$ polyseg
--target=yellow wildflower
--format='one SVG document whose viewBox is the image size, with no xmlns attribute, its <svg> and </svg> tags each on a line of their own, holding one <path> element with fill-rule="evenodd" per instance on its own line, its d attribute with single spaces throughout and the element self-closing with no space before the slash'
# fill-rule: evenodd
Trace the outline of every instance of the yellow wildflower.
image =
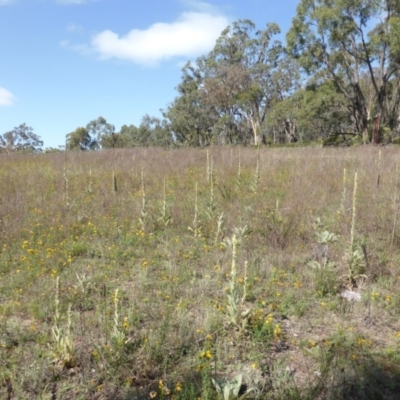
<svg viewBox="0 0 400 400">
<path fill-rule="evenodd" d="M 280 337 L 282 332 L 281 328 L 279 324 L 276 324 L 274 328 L 274 336 L 276 337 Z"/>
</svg>

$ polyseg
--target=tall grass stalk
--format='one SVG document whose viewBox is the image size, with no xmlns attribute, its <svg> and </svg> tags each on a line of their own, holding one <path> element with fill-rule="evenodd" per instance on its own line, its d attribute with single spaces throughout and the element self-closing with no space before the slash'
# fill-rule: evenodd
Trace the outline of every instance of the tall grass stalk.
<svg viewBox="0 0 400 400">
<path fill-rule="evenodd" d="M 69 189 L 68 170 L 68 154 L 67 149 L 66 147 L 64 158 L 63 176 L 64 184 L 64 202 L 65 206 L 69 211 L 70 205 Z"/>
<path fill-rule="evenodd" d="M 341 206 L 339 212 L 343 215 L 345 214 L 346 208 L 347 189 L 347 181 L 348 183 L 347 171 L 345 167 L 343 170 L 343 184 L 342 193 Z"/>
<path fill-rule="evenodd" d="M 355 172 L 354 179 L 353 197 L 352 208 L 352 213 L 351 230 L 350 243 L 351 249 L 355 250 L 354 249 L 355 227 L 356 221 L 357 202 L 357 198 L 358 178 L 358 172 Z"/>
<path fill-rule="evenodd" d="M 89 182 L 87 191 L 89 195 L 93 194 L 92 181 L 92 169 L 90 169 L 89 172 Z"/>
<path fill-rule="evenodd" d="M 246 259 L 245 263 L 244 268 L 243 289 L 243 294 L 241 299 L 241 303 L 242 305 L 245 303 L 247 295 L 247 290 L 248 272 L 248 262 Z"/>
<path fill-rule="evenodd" d="M 239 190 L 240 190 L 242 182 L 242 174 L 241 157 L 241 150 L 239 147 L 239 154 L 238 169 L 236 181 L 236 189 Z"/>
<path fill-rule="evenodd" d="M 380 177 L 381 161 L 381 150 L 379 150 L 378 159 L 376 163 L 377 167 L 377 174 L 378 172 L 377 179 L 377 189 L 379 189 L 380 183 L 380 179 L 381 175 Z"/>
<path fill-rule="evenodd" d="M 260 180 L 260 174 L 259 167 L 260 159 L 260 155 L 259 146 L 258 148 L 258 152 L 257 156 L 256 167 L 254 175 L 253 181 L 251 184 L 250 189 L 253 194 L 256 194 L 259 186 Z"/>
<path fill-rule="evenodd" d="M 217 245 L 219 240 L 219 237 L 222 231 L 224 223 L 225 223 L 225 217 L 223 212 L 218 216 L 217 223 L 217 227 L 215 235 L 214 244 L 215 245 Z"/>
<path fill-rule="evenodd" d="M 164 225 L 165 227 L 168 226 L 172 219 L 170 214 L 168 213 L 167 208 L 167 204 L 166 185 L 166 178 L 164 178 L 163 183 L 163 201 L 161 211 L 161 215 L 159 219 Z"/>
<path fill-rule="evenodd" d="M 237 252 L 238 240 L 236 234 L 233 234 L 231 241 L 232 251 L 231 266 L 229 286 L 228 300 L 228 304 L 227 309 L 229 317 L 230 322 L 237 325 L 239 301 L 239 297 L 236 280 L 237 272 L 236 264 Z"/>
<path fill-rule="evenodd" d="M 393 205 L 392 205 L 394 213 L 393 218 L 393 222 L 391 235 L 390 248 L 390 254 L 392 257 L 393 251 L 393 247 L 394 241 L 397 225 L 397 220 L 400 203 L 399 184 L 399 165 L 400 164 L 396 163 L 395 178 L 395 191 L 393 197 Z"/>
<path fill-rule="evenodd" d="M 211 161 L 210 174 L 209 185 L 210 183 L 210 200 L 207 209 L 207 214 L 210 219 L 214 217 L 216 209 L 215 195 L 214 184 L 213 162 L 214 161 Z"/>
<path fill-rule="evenodd" d="M 148 216 L 146 208 L 146 195 L 145 190 L 144 173 L 143 168 L 142 166 L 141 175 L 142 197 L 141 217 L 139 219 L 139 224 L 140 222 L 142 232 L 146 232 L 147 216 Z"/>
<path fill-rule="evenodd" d="M 210 160 L 209 155 L 209 151 L 207 148 L 206 153 L 206 157 L 207 155 L 206 162 L 207 160 L 206 169 L 206 173 L 207 183 L 210 183 L 211 173 Z"/>
<path fill-rule="evenodd" d="M 116 194 L 118 190 L 117 183 L 117 179 L 115 174 L 115 170 L 113 170 L 112 177 L 112 191 L 115 195 Z"/>
<path fill-rule="evenodd" d="M 195 237 L 197 237 L 199 234 L 198 223 L 199 223 L 198 218 L 198 184 L 196 181 L 195 186 L 195 192 L 194 211 L 194 216 L 192 224 L 193 225 L 192 227 L 188 227 L 188 230 L 192 231 Z"/>
</svg>

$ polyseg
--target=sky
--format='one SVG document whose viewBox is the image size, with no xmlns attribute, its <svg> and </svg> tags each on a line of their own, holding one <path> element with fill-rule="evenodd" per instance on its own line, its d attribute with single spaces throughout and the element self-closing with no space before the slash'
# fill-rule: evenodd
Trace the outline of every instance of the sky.
<svg viewBox="0 0 400 400">
<path fill-rule="evenodd" d="M 299 0 L 217 0 L 213 1 L 181 0 L 0 0 L 0 135 L 25 122 L 44 142 L 44 148 L 63 146 L 67 134 L 101 116 L 120 130 L 122 125 L 138 125 L 145 114 L 161 117 L 160 109 L 166 109 L 177 95 L 176 87 L 181 82 L 181 69 L 185 63 L 211 51 L 222 30 L 238 19 L 251 19 L 258 29 L 264 29 L 267 23 L 276 21 L 283 33 L 277 38 L 284 42 Z"/>
</svg>

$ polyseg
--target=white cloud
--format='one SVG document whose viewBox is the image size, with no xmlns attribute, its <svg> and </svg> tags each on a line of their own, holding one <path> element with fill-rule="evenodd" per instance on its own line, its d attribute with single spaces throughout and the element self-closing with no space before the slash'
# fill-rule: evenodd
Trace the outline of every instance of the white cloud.
<svg viewBox="0 0 400 400">
<path fill-rule="evenodd" d="M 110 30 L 106 30 L 94 36 L 91 41 L 92 49 L 103 59 L 109 59 L 114 58 L 132 61 L 145 66 L 154 65 L 161 61 L 177 57 L 184 57 L 189 58 L 198 56 L 212 49 L 216 40 L 229 23 L 228 19 L 224 16 L 206 12 L 185 12 L 175 21 L 171 23 L 155 23 L 145 30 L 132 29 L 128 34 L 121 36 Z"/>
<path fill-rule="evenodd" d="M 4 88 L 0 87 L 0 106 L 8 106 L 12 105 L 15 101 L 16 99 L 14 95 L 11 92 Z"/>
</svg>

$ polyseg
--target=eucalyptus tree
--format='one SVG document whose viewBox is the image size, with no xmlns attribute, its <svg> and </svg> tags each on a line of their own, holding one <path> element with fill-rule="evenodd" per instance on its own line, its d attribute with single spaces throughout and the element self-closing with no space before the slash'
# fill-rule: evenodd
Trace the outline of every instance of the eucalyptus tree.
<svg viewBox="0 0 400 400">
<path fill-rule="evenodd" d="M 91 138 L 93 144 L 93 148 L 99 148 L 103 143 L 108 144 L 116 143 L 116 139 L 111 137 L 115 134 L 115 126 L 107 122 L 107 120 L 101 116 L 96 119 L 91 121 L 86 125 L 86 129 L 88 133 Z"/>
<path fill-rule="evenodd" d="M 274 95 L 271 100 L 263 129 L 272 132 L 272 139 L 274 143 L 286 141 L 291 142 L 296 142 L 299 137 L 298 121 L 299 117 L 299 109 L 301 106 L 301 77 L 298 63 L 293 58 L 289 57 L 285 51 L 284 55 L 280 59 L 276 68 L 271 75 L 270 80 L 270 86 L 274 88 Z"/>
<path fill-rule="evenodd" d="M 247 105 L 251 95 L 249 88 L 250 86 L 250 74 L 240 65 L 230 65 L 228 66 L 219 66 L 214 72 L 212 77 L 206 77 L 200 93 L 203 102 L 214 111 L 217 118 L 214 122 L 212 130 L 219 136 L 219 142 L 226 143 L 247 142 L 249 130 L 246 124 L 242 124 L 244 115 L 248 121 L 253 121 L 251 111 L 247 112 Z"/>
<path fill-rule="evenodd" d="M 263 30 L 257 30 L 253 22 L 249 20 L 239 20 L 226 28 L 221 34 L 211 52 L 197 59 L 194 65 L 188 63 L 183 69 L 182 81 L 178 87 L 178 96 L 163 114 L 168 120 L 175 139 L 178 143 L 200 146 L 204 146 L 214 141 L 221 143 L 259 143 L 261 128 L 274 99 L 278 96 L 281 84 L 273 75 L 277 73 L 284 50 L 280 42 L 272 39 L 280 32 L 278 25 L 271 23 Z"/>
<path fill-rule="evenodd" d="M 142 117 L 141 122 L 137 130 L 136 145 L 141 146 L 157 146 L 168 147 L 171 142 L 171 133 L 166 120 L 146 114 Z"/>
<path fill-rule="evenodd" d="M 124 145 L 123 147 L 133 147 L 137 146 L 137 138 L 139 135 L 139 131 L 138 127 L 132 124 L 128 125 L 123 125 L 120 130 L 119 135 Z"/>
<path fill-rule="evenodd" d="M 0 152 L 42 152 L 43 142 L 40 137 L 34 133 L 33 128 L 29 127 L 24 123 L 16 127 L 12 130 L 0 135 Z"/>
<path fill-rule="evenodd" d="M 179 95 L 168 107 L 163 113 L 164 117 L 169 121 L 169 128 L 172 134 L 172 140 L 177 144 L 186 144 L 192 146 L 199 146 L 204 147 L 211 143 L 213 136 L 213 128 L 217 122 L 218 116 L 213 106 L 204 101 L 204 97 L 201 90 L 204 84 L 203 79 L 204 75 L 198 66 L 194 66 L 189 62 L 182 68 L 182 82 L 178 85 L 177 90 Z"/>
<path fill-rule="evenodd" d="M 78 150 L 83 151 L 94 150 L 98 148 L 98 144 L 96 140 L 92 137 L 86 128 L 82 127 L 78 127 L 76 130 L 66 135 L 66 150 Z"/>
<path fill-rule="evenodd" d="M 283 53 L 283 48 L 280 42 L 272 40 L 274 36 L 280 33 L 278 25 L 274 23 L 267 24 L 266 29 L 255 31 L 255 24 L 249 20 L 239 20 L 224 30 L 218 39 L 213 50 L 207 56 L 199 58 L 198 63 L 204 72 L 204 86 L 202 90 L 205 101 L 216 109 L 225 126 L 225 132 L 231 142 L 236 133 L 244 142 L 250 130 L 252 141 L 257 145 L 260 127 L 263 123 L 273 100 L 277 94 L 276 80 L 272 78 L 277 69 L 279 60 Z M 247 125 L 248 129 L 236 131 L 238 127 Z M 248 124 L 243 124 L 243 119 Z"/>
<path fill-rule="evenodd" d="M 111 132 L 110 134 L 101 136 L 100 143 L 102 149 L 121 148 L 128 147 L 128 141 L 127 141 L 125 136 L 120 133 Z"/>
<path fill-rule="evenodd" d="M 349 103 L 354 120 L 355 130 L 361 134 L 365 143 L 369 141 L 368 128 L 370 117 L 367 106 L 366 94 L 362 86 L 362 74 L 367 74 L 371 82 L 374 92 L 374 114 L 376 118 L 373 142 L 378 143 L 380 139 L 379 134 L 381 121 L 387 123 L 389 110 L 385 106 L 388 86 L 400 69 L 400 2 L 396 0 L 301 0 L 297 10 L 297 14 L 287 35 L 288 48 L 291 54 L 296 57 L 303 68 L 310 74 L 314 74 L 318 71 L 325 70 L 336 87 L 345 97 Z"/>
</svg>

